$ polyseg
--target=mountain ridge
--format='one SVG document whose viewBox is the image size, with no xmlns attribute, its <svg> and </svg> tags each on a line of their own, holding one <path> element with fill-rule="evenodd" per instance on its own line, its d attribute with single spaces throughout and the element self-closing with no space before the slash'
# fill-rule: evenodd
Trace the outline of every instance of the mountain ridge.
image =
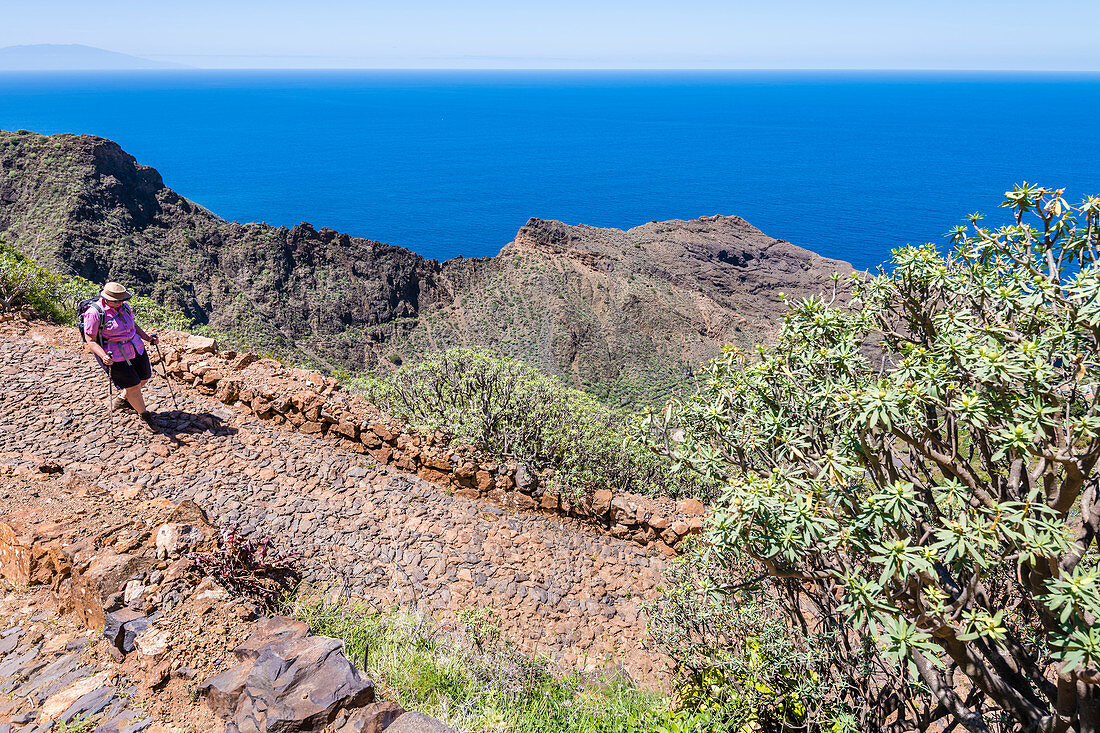
<svg viewBox="0 0 1100 733">
<path fill-rule="evenodd" d="M 240 335 L 243 341 L 279 347 L 294 341 L 334 366 L 385 370 L 430 350 L 452 346 L 480 346 L 523 359 L 598 394 L 629 403 L 664 393 L 727 343 L 749 345 L 767 336 L 777 325 L 784 310 L 778 292 L 800 297 L 823 291 L 833 271 L 850 272 L 851 266 L 768 236 L 737 216 L 646 223 L 624 231 L 531 218 L 497 256 L 436 261 L 395 245 L 355 237 L 304 222 L 291 228 L 227 221 L 167 188 L 156 169 L 140 164 L 111 140 L 87 135 L 46 135 L 0 132 L 0 233 L 16 246 L 52 267 L 96 281 L 121 280 L 162 302 L 173 303 L 195 320 Z"/>
<path fill-rule="evenodd" d="M 67 71 L 98 70 L 183 69 L 188 67 L 176 63 L 156 61 L 142 57 L 80 44 L 29 44 L 0 47 L 0 71 Z"/>
</svg>

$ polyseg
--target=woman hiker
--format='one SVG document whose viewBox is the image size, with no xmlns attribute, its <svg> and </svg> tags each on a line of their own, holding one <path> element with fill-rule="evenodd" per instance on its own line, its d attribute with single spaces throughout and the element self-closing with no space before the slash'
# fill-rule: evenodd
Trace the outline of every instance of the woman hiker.
<svg viewBox="0 0 1100 733">
<path fill-rule="evenodd" d="M 97 358 L 121 393 L 116 403 L 110 406 L 112 410 L 131 407 L 149 429 L 156 431 L 151 412 L 147 410 L 141 391 L 151 376 L 151 365 L 143 341 L 158 344 L 158 336 L 147 334 L 135 321 L 129 302 L 132 294 L 119 283 L 109 282 L 104 287 L 99 297 L 89 302 L 82 315 L 82 323 L 86 348 Z"/>
</svg>

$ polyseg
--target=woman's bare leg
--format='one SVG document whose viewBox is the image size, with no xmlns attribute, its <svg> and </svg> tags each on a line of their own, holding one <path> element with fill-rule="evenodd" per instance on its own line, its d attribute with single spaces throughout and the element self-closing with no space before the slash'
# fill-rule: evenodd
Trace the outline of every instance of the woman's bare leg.
<svg viewBox="0 0 1100 733">
<path fill-rule="evenodd" d="M 142 391 L 143 382 L 138 385 L 124 390 L 124 395 L 128 402 L 139 415 L 143 414 L 146 410 L 146 406 L 143 398 Z"/>
</svg>

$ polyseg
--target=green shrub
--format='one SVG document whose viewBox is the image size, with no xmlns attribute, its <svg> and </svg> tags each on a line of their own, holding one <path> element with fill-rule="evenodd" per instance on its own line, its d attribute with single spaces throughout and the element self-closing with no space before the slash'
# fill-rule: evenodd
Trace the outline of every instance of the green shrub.
<svg viewBox="0 0 1100 733">
<path fill-rule="evenodd" d="M 76 304 L 98 291 L 92 283 L 78 278 L 66 278 L 43 267 L 14 248 L 0 240 L 0 311 L 12 311 L 28 307 L 55 321 L 73 320 Z"/>
<path fill-rule="evenodd" d="M 307 599 L 288 609 L 290 615 L 307 622 L 315 633 L 344 639 L 347 656 L 361 664 L 384 698 L 443 720 L 463 733 L 568 733 L 579 731 L 595 733 L 656 733 L 669 716 L 667 699 L 639 688 L 616 674 L 600 680 L 574 673 L 552 675 L 549 660 L 524 655 L 501 635 L 490 610 L 470 609 L 459 613 L 465 633 L 445 633 L 434 621 L 419 615 L 394 611 L 379 613 L 362 604 L 329 605 L 317 599 Z"/>
<path fill-rule="evenodd" d="M 494 456 L 514 458 L 536 469 L 553 469 L 560 484 L 577 494 L 602 488 L 674 496 L 699 493 L 705 485 L 689 476 L 670 472 L 671 463 L 639 445 L 625 441 L 633 429 L 633 416 L 602 404 L 593 397 L 550 378 L 526 363 L 480 350 L 459 348 L 427 355 L 417 363 L 405 366 L 386 379 L 361 379 L 355 385 L 384 410 L 413 423 L 447 431 L 458 440 Z"/>
<path fill-rule="evenodd" d="M 1095 730 L 1100 716 L 1100 589 L 1096 540 L 1100 532 L 1100 492 L 1096 467 L 1100 454 L 1100 197 L 1073 208 L 1058 191 L 1023 185 L 1005 194 L 1016 221 L 996 230 L 981 228 L 977 214 L 953 233 L 953 249 L 945 257 L 931 245 L 894 250 L 890 272 L 858 282 L 850 299 L 809 299 L 791 305 L 777 343 L 748 354 L 731 350 L 708 367 L 698 395 L 648 419 L 657 449 L 728 486 L 708 526 L 715 557 L 734 573 L 740 557 L 752 558 L 752 570 L 779 587 L 788 627 L 836 639 L 837 709 L 846 709 L 860 730 L 945 729 L 1028 731 Z"/>
<path fill-rule="evenodd" d="M 677 709 L 668 730 L 727 731 L 844 730 L 846 710 L 838 704 L 837 687 L 843 688 L 843 679 L 835 673 L 836 641 L 829 633 L 812 633 L 789 625 L 783 605 L 784 588 L 774 580 L 760 577 L 736 583 L 730 580 L 748 578 L 753 560 L 745 555 L 720 557 L 697 543 L 665 568 L 661 595 L 646 605 L 650 633 L 657 649 L 674 660 Z"/>
</svg>

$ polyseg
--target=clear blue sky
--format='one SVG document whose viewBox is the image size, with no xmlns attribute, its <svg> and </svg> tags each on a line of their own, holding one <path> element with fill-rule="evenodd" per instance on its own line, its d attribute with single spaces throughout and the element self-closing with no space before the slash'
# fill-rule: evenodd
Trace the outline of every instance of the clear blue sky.
<svg viewBox="0 0 1100 733">
<path fill-rule="evenodd" d="M 45 43 L 77 43 L 200 67 L 712 68 L 1100 69 L 1100 0 L 1063 0 L 1054 4 L 1020 0 L 568 0 L 293 0 L 179 0 L 167 3 L 144 0 L 37 0 L 3 3 L 0 46 Z"/>
</svg>

